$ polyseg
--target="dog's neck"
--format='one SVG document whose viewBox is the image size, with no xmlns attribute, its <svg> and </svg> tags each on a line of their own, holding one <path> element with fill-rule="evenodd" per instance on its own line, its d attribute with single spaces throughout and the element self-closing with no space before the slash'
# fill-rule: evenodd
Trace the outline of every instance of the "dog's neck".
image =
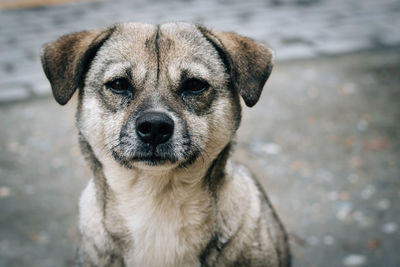
<svg viewBox="0 0 400 267">
<path fill-rule="evenodd" d="M 204 246 L 215 230 L 210 222 L 214 220 L 217 213 L 212 203 L 217 201 L 218 189 L 223 182 L 226 162 L 229 155 L 230 143 L 216 157 L 199 159 L 189 167 L 176 169 L 168 171 L 156 170 L 157 171 L 124 168 L 112 158 L 102 158 L 100 163 L 92 153 L 91 165 L 95 173 L 95 182 L 98 192 L 99 203 L 103 208 L 104 227 L 110 235 L 117 238 L 121 245 L 121 251 L 126 251 L 126 262 L 141 266 L 170 266 L 183 265 L 183 261 L 193 263 L 197 262 L 197 255 L 201 252 L 200 247 Z M 131 241 L 141 245 L 130 251 L 132 246 L 128 245 Z M 152 251 L 157 257 L 149 257 L 148 251 Z M 119 225 L 115 225 L 115 221 L 120 221 Z M 210 236 L 205 236 L 206 232 Z M 169 244 L 166 248 L 165 244 Z"/>
<path fill-rule="evenodd" d="M 231 144 L 229 144 L 213 158 L 200 158 L 192 165 L 170 171 L 154 171 L 123 168 L 113 158 L 97 159 L 90 146 L 81 135 L 81 147 L 95 175 L 94 182 L 96 190 L 97 202 L 103 214 L 103 224 L 107 233 L 115 240 L 119 240 L 115 245 L 120 247 L 120 251 L 125 251 L 126 261 L 139 266 L 171 266 L 184 265 L 180 260 L 195 264 L 198 260 L 197 256 L 202 253 L 201 250 L 211 238 L 215 231 L 213 222 L 218 212 L 213 204 L 218 198 L 218 193 L 225 180 L 225 168 L 229 155 Z M 151 251 L 160 257 L 149 257 Z M 131 241 L 141 246 L 131 246 Z M 169 244 L 168 246 L 159 244 Z"/>
</svg>

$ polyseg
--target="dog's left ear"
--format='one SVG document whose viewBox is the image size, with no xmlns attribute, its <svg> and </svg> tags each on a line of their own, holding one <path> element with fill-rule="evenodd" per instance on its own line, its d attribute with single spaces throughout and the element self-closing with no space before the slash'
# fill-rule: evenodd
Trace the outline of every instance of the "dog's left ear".
<svg viewBox="0 0 400 267">
<path fill-rule="evenodd" d="M 230 73 L 233 84 L 244 100 L 247 106 L 251 107 L 255 105 L 259 99 L 264 85 L 268 78 L 273 68 L 273 51 L 262 44 L 251 39 L 232 32 L 223 32 L 214 30 L 210 30 L 200 26 L 199 29 L 208 40 L 212 43 L 227 66 Z"/>
<path fill-rule="evenodd" d="M 101 30 L 85 31 L 69 34 L 61 37 L 57 40 L 47 44 L 42 48 L 41 55 L 41 60 L 44 71 L 51 84 L 52 90 L 54 97 L 59 104 L 63 105 L 67 103 L 77 89 L 83 87 L 84 79 L 87 71 L 97 51 L 113 32 L 113 28 L 105 30 Z"/>
</svg>

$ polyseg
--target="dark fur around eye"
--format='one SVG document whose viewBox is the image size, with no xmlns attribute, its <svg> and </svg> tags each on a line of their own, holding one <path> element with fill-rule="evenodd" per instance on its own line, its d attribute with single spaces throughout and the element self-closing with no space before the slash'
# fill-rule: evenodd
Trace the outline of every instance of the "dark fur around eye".
<svg viewBox="0 0 400 267">
<path fill-rule="evenodd" d="M 106 88 L 116 94 L 131 94 L 133 89 L 131 84 L 127 79 L 123 78 L 119 78 L 106 83 L 105 84 Z"/>
<path fill-rule="evenodd" d="M 205 91 L 209 88 L 209 84 L 205 81 L 195 78 L 190 78 L 183 82 L 183 83 L 181 86 L 180 91 L 181 95 L 198 95 Z"/>
</svg>

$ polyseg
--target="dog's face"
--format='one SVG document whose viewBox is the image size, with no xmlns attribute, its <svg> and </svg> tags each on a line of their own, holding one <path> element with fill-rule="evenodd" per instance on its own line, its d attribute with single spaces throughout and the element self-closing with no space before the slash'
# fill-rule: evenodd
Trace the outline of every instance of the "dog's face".
<svg viewBox="0 0 400 267">
<path fill-rule="evenodd" d="M 66 36 L 46 46 L 42 54 L 42 62 L 47 76 L 52 84 L 54 96 L 59 103 L 64 104 L 69 100 L 76 88 L 80 88 L 78 126 L 83 136 L 98 153 L 108 152 L 121 165 L 128 168 L 172 168 L 178 166 L 188 166 L 200 158 L 213 158 L 229 143 L 240 122 L 240 94 L 244 99 L 246 104 L 252 106 L 257 102 L 264 84 L 272 68 L 272 56 L 269 49 L 247 38 L 235 34 L 212 31 L 192 24 L 174 23 L 157 26 L 133 23 L 118 25 L 103 31 L 82 32 Z"/>
<path fill-rule="evenodd" d="M 99 50 L 87 75 L 85 89 L 83 90 L 81 119 L 86 121 L 81 126 L 88 129 L 83 131 L 90 133 L 101 122 L 101 129 L 95 129 L 104 133 L 104 142 L 116 160 L 125 166 L 190 164 L 204 151 L 211 151 L 227 144 L 233 133 L 239 118 L 240 107 L 237 95 L 228 86 L 228 76 L 216 51 L 212 46 L 198 31 L 193 32 L 193 27 L 172 25 L 157 27 L 150 25 L 122 25 Z M 93 125 L 88 125 L 93 121 L 97 122 Z"/>
</svg>

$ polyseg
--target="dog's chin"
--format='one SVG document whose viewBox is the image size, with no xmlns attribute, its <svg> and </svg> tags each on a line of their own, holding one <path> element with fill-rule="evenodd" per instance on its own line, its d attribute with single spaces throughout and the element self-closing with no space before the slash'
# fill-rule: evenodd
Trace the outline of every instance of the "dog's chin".
<svg viewBox="0 0 400 267">
<path fill-rule="evenodd" d="M 133 169 L 133 168 L 138 169 L 153 169 L 155 170 L 170 169 L 179 164 L 177 159 L 173 157 L 165 157 L 167 156 L 162 157 L 154 155 L 146 156 L 131 155 L 127 156 L 123 156 L 115 152 L 113 152 L 114 159 L 121 165 L 126 168 Z"/>
<path fill-rule="evenodd" d="M 163 170 L 161 171 L 169 170 L 174 168 L 179 164 L 178 162 L 174 162 L 170 160 L 161 159 L 155 158 L 154 159 L 151 158 L 147 159 L 133 160 L 131 164 L 134 168 L 145 170 Z"/>
<path fill-rule="evenodd" d="M 162 156 L 152 154 L 148 156 L 148 154 L 144 155 L 140 153 L 135 154 L 126 156 L 119 153 L 114 150 L 112 153 L 116 161 L 122 166 L 126 168 L 132 169 L 155 170 L 169 170 L 178 167 L 186 167 L 194 163 L 200 154 L 199 152 L 193 151 L 182 156 L 178 157 L 173 154 L 162 155 Z"/>
</svg>

